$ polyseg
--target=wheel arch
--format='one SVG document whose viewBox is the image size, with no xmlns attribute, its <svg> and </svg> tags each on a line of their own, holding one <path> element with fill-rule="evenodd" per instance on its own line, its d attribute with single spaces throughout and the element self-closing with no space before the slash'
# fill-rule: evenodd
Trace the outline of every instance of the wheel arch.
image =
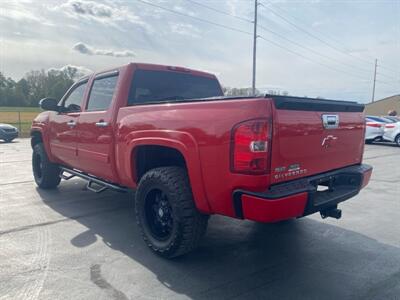
<svg viewBox="0 0 400 300">
<path fill-rule="evenodd" d="M 133 168 L 132 170 L 134 178 L 138 183 L 145 173 L 150 170 L 158 167 L 173 166 L 178 166 L 183 168 L 187 170 L 186 160 L 181 151 L 176 148 L 168 146 L 160 145 L 151 145 L 148 144 L 144 145 L 139 145 L 134 148 L 131 154 L 134 157 L 131 157 Z"/>
<path fill-rule="evenodd" d="M 30 137 L 31 135 L 31 147 L 33 148 L 36 144 L 41 143 L 43 143 L 43 138 L 42 133 L 41 131 L 36 129 L 37 130 L 31 130 Z"/>
<path fill-rule="evenodd" d="M 185 167 L 188 173 L 189 180 L 195 201 L 196 206 L 200 212 L 210 213 L 210 207 L 205 192 L 198 148 L 197 144 L 191 135 L 183 132 L 175 132 L 169 131 L 167 132 L 154 131 L 150 132 L 135 132 L 136 137 L 130 140 L 127 153 L 128 157 L 124 160 L 129 163 L 129 173 L 133 182 L 137 184 L 144 173 L 143 172 L 148 166 L 152 166 L 152 162 L 143 169 L 140 169 L 143 164 L 138 162 L 139 157 L 148 150 L 153 151 L 157 154 L 163 152 L 167 158 L 172 158 L 173 162 L 177 162 L 178 166 Z M 156 162 L 153 167 L 170 166 L 175 164 L 161 164 Z"/>
<path fill-rule="evenodd" d="M 394 142 L 398 144 L 398 146 L 400 146 L 400 142 L 399 144 L 398 139 L 400 139 L 400 132 L 395 136 L 394 141 Z"/>
<path fill-rule="evenodd" d="M 31 144 L 32 150 L 34 146 L 39 143 L 43 143 L 46 153 L 48 157 L 51 162 L 54 162 L 54 158 L 53 158 L 49 144 L 48 138 L 46 135 L 46 131 L 44 128 L 40 127 L 32 127 L 30 134 L 31 138 Z"/>
</svg>

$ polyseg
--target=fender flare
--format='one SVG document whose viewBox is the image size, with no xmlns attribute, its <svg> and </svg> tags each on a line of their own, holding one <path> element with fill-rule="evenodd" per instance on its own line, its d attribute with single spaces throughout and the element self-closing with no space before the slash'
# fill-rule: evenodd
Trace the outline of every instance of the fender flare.
<svg viewBox="0 0 400 300">
<path fill-rule="evenodd" d="M 185 161 L 189 176 L 189 180 L 195 201 L 195 204 L 198 210 L 205 213 L 210 213 L 211 209 L 208 202 L 204 186 L 198 146 L 194 138 L 188 133 L 179 131 L 167 130 L 146 130 L 142 131 L 136 131 L 132 132 L 126 136 L 127 146 L 125 161 L 130 163 L 126 166 L 130 169 L 126 173 L 132 176 L 131 180 L 135 183 L 134 173 L 132 169 L 134 165 L 133 156 L 132 154 L 138 146 L 152 145 L 157 146 L 162 146 L 172 148 L 181 153 Z"/>
<path fill-rule="evenodd" d="M 54 162 L 54 160 L 49 144 L 48 137 L 46 133 L 46 130 L 43 123 L 39 123 L 41 124 L 36 124 L 32 125 L 30 132 L 31 139 L 34 133 L 39 133 L 41 136 L 42 140 L 46 153 L 48 157 L 51 162 Z"/>
</svg>

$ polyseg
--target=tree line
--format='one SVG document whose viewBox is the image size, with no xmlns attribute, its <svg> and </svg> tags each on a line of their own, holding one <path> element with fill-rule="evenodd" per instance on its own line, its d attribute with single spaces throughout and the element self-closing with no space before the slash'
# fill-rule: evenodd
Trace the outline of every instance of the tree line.
<svg viewBox="0 0 400 300">
<path fill-rule="evenodd" d="M 29 72 L 21 79 L 16 81 L 0 72 L 0 106 L 23 107 L 37 107 L 40 99 L 47 97 L 51 97 L 59 100 L 65 93 L 77 78 L 83 75 L 78 69 L 72 66 L 69 66 L 60 70 L 54 69 L 46 70 L 33 70 Z M 252 88 L 239 88 L 223 87 L 224 93 L 227 96 L 252 96 Z M 279 92 L 270 90 L 268 94 L 280 94 Z M 261 95 L 260 91 L 256 90 L 256 95 Z M 288 92 L 283 92 L 282 95 L 288 95 Z"/>
<path fill-rule="evenodd" d="M 16 81 L 0 72 L 0 106 L 26 106 L 37 107 L 39 100 L 45 97 L 52 97 L 56 99 L 60 99 L 72 84 L 76 78 L 78 72 L 77 68 L 69 67 L 61 70 L 52 69 L 47 71 L 43 70 L 33 70 L 29 72 L 20 80 Z"/>
</svg>

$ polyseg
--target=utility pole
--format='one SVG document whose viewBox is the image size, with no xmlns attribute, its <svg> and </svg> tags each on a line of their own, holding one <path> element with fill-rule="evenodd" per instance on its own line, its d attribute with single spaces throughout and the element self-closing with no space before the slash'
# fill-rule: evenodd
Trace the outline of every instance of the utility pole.
<svg viewBox="0 0 400 300">
<path fill-rule="evenodd" d="M 375 59 L 374 77 L 373 85 L 372 98 L 372 102 L 374 102 L 375 96 L 376 81 L 377 69 L 377 59 Z"/>
<path fill-rule="evenodd" d="M 255 1 L 254 18 L 254 27 L 253 46 L 253 60 L 252 79 L 252 94 L 255 95 L 256 89 L 256 56 L 257 36 L 257 16 L 258 0 L 253 0 Z"/>
</svg>

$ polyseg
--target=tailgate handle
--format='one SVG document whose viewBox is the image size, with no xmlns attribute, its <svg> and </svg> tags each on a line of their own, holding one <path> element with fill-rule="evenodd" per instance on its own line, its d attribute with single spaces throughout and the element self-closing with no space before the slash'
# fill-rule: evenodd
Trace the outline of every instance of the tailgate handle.
<svg viewBox="0 0 400 300">
<path fill-rule="evenodd" d="M 339 124 L 339 117 L 338 115 L 334 115 L 328 114 L 330 115 L 325 114 L 323 116 L 322 114 L 322 119 L 323 125 L 325 129 L 331 129 L 338 128 Z"/>
</svg>

